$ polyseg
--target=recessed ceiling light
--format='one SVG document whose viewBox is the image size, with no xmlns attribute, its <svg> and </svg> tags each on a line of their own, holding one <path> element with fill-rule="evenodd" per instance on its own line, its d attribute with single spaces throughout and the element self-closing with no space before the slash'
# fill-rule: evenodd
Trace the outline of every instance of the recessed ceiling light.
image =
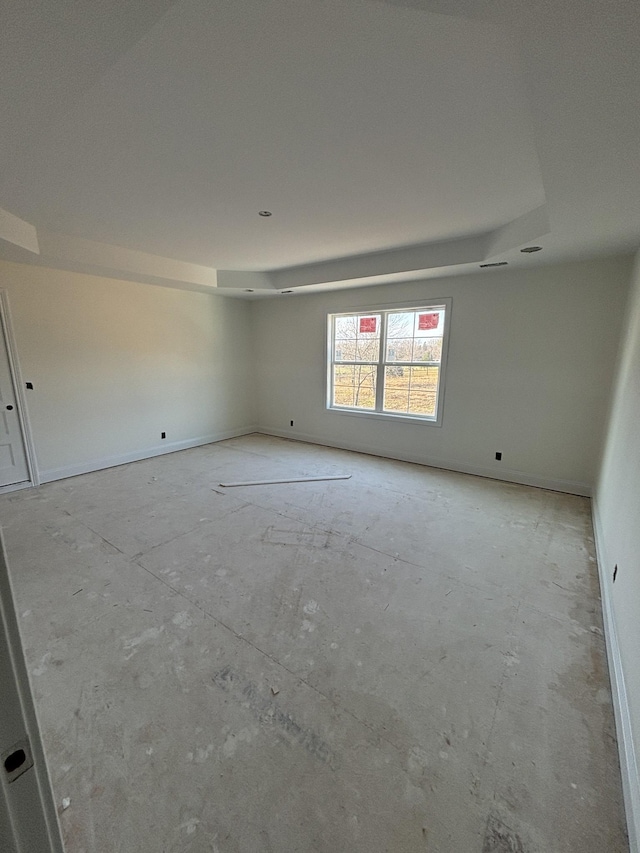
<svg viewBox="0 0 640 853">
<path fill-rule="evenodd" d="M 483 268 L 498 267 L 507 265 L 508 262 L 502 261 L 504 262 L 496 262 L 492 263 L 480 264 L 480 268 Z"/>
<path fill-rule="evenodd" d="M 262 210 L 258 212 L 260 217 L 268 217 L 272 216 L 272 212 L 267 210 Z"/>
<path fill-rule="evenodd" d="M 542 246 L 529 246 L 531 247 L 526 247 L 519 250 L 523 253 L 534 253 L 542 250 Z"/>
<path fill-rule="evenodd" d="M 285 290 L 280 292 L 282 294 L 290 294 L 294 292 L 293 290 Z"/>
<path fill-rule="evenodd" d="M 245 291 L 243 292 L 252 293 L 255 291 L 253 289 L 245 289 Z"/>
</svg>

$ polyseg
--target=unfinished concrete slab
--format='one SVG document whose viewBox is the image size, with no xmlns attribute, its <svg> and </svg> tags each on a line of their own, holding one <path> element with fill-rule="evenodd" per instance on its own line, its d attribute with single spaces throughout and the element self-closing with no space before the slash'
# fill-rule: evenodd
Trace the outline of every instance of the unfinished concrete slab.
<svg viewBox="0 0 640 853">
<path fill-rule="evenodd" d="M 595 853 L 628 851 L 603 635 L 588 499 L 581 498 L 254 434 L 1 497 L 0 508 L 30 671 L 56 798 L 71 798 L 60 817 L 68 851 L 161 851 L 387 853 Z M 351 473 L 349 479 L 222 489 L 219 482 L 309 476 Z"/>
</svg>

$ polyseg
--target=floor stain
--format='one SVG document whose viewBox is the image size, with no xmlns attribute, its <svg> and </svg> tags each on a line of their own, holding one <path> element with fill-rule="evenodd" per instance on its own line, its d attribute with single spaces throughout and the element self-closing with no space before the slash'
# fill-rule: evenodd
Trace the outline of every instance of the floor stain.
<svg viewBox="0 0 640 853">
<path fill-rule="evenodd" d="M 488 818 L 482 851 L 482 853 L 526 853 L 525 849 L 518 835 L 503 823 L 495 816 L 495 815 L 490 814 Z"/>
<path fill-rule="evenodd" d="M 274 724 L 289 743 L 293 742 L 304 748 L 311 755 L 335 770 L 338 764 L 337 757 L 326 742 L 312 730 L 299 724 L 290 714 L 282 710 L 278 703 L 262 695 L 256 685 L 234 672 L 230 666 L 225 666 L 213 675 L 213 681 L 220 688 L 233 695 L 246 706 L 260 723 Z"/>
</svg>

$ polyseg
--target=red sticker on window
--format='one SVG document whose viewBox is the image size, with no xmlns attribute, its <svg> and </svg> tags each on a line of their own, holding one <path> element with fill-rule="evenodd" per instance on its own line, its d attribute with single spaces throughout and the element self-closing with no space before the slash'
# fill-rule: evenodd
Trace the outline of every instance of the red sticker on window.
<svg viewBox="0 0 640 853">
<path fill-rule="evenodd" d="M 431 313 L 429 314 L 419 314 L 419 322 L 418 326 L 419 330 L 428 330 L 437 328 L 439 321 L 439 313 Z"/>
<path fill-rule="evenodd" d="M 359 323 L 359 329 L 360 333 L 375 333 L 377 329 L 377 317 L 361 317 Z"/>
</svg>

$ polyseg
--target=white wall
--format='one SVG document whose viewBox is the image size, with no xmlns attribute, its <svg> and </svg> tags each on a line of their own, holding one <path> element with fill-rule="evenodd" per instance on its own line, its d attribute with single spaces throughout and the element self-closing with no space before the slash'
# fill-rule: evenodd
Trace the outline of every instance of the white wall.
<svg viewBox="0 0 640 853">
<path fill-rule="evenodd" d="M 640 850 L 640 783 L 637 764 L 640 745 L 640 256 L 639 252 L 633 277 L 624 333 L 622 337 L 619 364 L 602 464 L 594 496 L 594 515 L 601 572 L 601 583 L 614 682 L 618 690 L 618 736 L 623 748 L 622 759 L 627 811 L 630 822 L 630 832 L 636 846 L 631 850 Z M 612 578 L 616 564 L 619 571 L 614 584 Z"/>
<path fill-rule="evenodd" d="M 258 423 L 264 431 L 502 478 L 588 494 L 594 481 L 631 267 L 631 258 L 611 258 L 594 261 L 536 268 L 529 271 L 501 271 L 318 294 L 295 294 L 253 304 L 258 386 Z M 330 412 L 325 409 L 325 313 L 365 308 L 381 304 L 433 298 L 453 297 L 443 425 L 409 424 Z M 503 452 L 503 462 L 495 462 L 495 451 Z"/>
<path fill-rule="evenodd" d="M 622 330 L 632 259 L 614 258 L 520 271 L 505 271 L 311 295 L 298 294 L 249 303 L 233 299 L 0 261 L 0 288 L 7 290 L 23 378 L 35 384 L 26 394 L 40 470 L 47 479 L 247 431 L 257 423 L 263 431 L 526 482 L 587 493 L 595 480 L 620 339 L 622 343 L 602 464 L 596 487 L 595 514 L 608 639 L 618 696 L 617 709 L 630 820 L 640 823 L 640 792 L 632 744 L 640 742 L 640 292 L 640 255 Z M 453 298 L 449 360 L 443 426 L 395 423 L 325 411 L 325 337 L 327 312 L 443 297 Z M 614 564 L 620 568 L 615 586 L 610 580 Z M 503 463 L 494 462 L 495 450 L 503 451 Z"/>
<path fill-rule="evenodd" d="M 7 291 L 23 380 L 34 382 L 34 391 L 25 391 L 39 468 L 44 480 L 248 431 L 254 426 L 253 357 L 249 305 L 239 300 L 33 266 L 0 262 L 0 287 Z"/>
</svg>

